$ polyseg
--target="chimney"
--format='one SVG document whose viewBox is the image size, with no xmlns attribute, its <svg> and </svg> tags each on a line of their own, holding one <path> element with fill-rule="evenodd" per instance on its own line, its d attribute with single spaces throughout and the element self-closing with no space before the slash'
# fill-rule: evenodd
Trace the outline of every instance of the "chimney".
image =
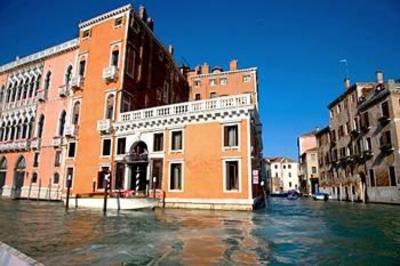
<svg viewBox="0 0 400 266">
<path fill-rule="evenodd" d="M 201 73 L 204 74 L 208 74 L 209 72 L 209 65 L 206 63 L 205 62 L 201 68 Z"/>
<path fill-rule="evenodd" d="M 378 70 L 376 72 L 376 81 L 378 84 L 382 84 L 384 83 L 384 79 L 383 72 L 384 71 Z"/>
<path fill-rule="evenodd" d="M 346 90 L 350 88 L 351 86 L 351 82 L 349 78 L 345 78 L 344 81 L 344 85 Z"/>
<path fill-rule="evenodd" d="M 238 66 L 238 60 L 236 59 L 234 59 L 230 61 L 229 66 L 230 71 L 234 71 L 237 70 Z"/>
<path fill-rule="evenodd" d="M 168 50 L 171 56 L 174 56 L 174 47 L 171 45 L 169 45 L 168 48 Z"/>
<path fill-rule="evenodd" d="M 145 23 L 147 19 L 147 14 L 146 9 L 142 4 L 139 9 L 139 15 L 140 19 L 142 19 Z"/>
<path fill-rule="evenodd" d="M 154 22 L 152 18 L 148 17 L 146 23 L 148 27 L 149 27 L 152 32 L 154 27 Z"/>
</svg>

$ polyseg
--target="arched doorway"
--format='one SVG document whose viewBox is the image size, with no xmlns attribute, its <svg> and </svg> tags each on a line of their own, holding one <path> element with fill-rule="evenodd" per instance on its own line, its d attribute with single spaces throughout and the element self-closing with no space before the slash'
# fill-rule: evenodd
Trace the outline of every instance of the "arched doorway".
<svg viewBox="0 0 400 266">
<path fill-rule="evenodd" d="M 127 184 L 129 190 L 133 190 L 137 193 L 145 193 L 148 188 L 147 176 L 148 156 L 148 149 L 146 143 L 142 141 L 138 141 L 133 144 L 125 158 L 125 161 L 128 165 L 130 169 L 130 177 Z"/>
<path fill-rule="evenodd" d="M 24 184 L 25 171 L 26 167 L 26 162 L 24 157 L 22 155 L 17 161 L 14 171 L 14 175 L 13 194 L 13 198 L 19 198 L 21 195 L 21 191 Z"/>
<path fill-rule="evenodd" d="M 3 191 L 3 186 L 5 185 L 7 170 L 7 161 L 5 157 L 3 157 L 0 161 L 0 196 L 2 195 Z"/>
</svg>

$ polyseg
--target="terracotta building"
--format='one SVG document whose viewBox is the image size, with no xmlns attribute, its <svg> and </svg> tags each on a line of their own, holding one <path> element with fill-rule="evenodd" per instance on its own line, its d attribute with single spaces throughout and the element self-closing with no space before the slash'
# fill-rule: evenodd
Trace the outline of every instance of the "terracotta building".
<svg viewBox="0 0 400 266">
<path fill-rule="evenodd" d="M 329 106 L 330 114 L 329 135 L 327 134 L 328 128 L 319 134 L 319 153 L 325 155 L 320 161 L 321 168 L 325 169 L 323 175 L 321 172 L 321 188 L 335 198 L 341 200 L 378 202 L 393 203 L 400 203 L 399 180 L 399 128 L 397 122 L 399 114 L 400 84 L 393 80 L 384 81 L 382 72 L 377 70 L 375 82 L 358 82 L 350 86 L 349 80 L 345 80 L 345 92 L 332 102 Z"/>
<path fill-rule="evenodd" d="M 319 191 L 319 178 L 318 163 L 317 140 L 316 135 L 318 131 L 317 130 L 303 134 L 303 135 L 298 138 L 299 165 L 300 190 L 303 194 L 308 195 L 313 194 Z"/>
<path fill-rule="evenodd" d="M 232 61 L 227 72 L 218 67 L 210 71 L 204 66 L 193 70 L 186 66 L 178 67 L 174 62 L 172 46 L 165 48 L 153 33 L 154 23 L 143 6 L 137 11 L 128 5 L 79 23 L 79 38 L 0 67 L 1 128 L 0 187 L 4 197 L 59 199 L 65 195 L 67 180 L 71 180 L 71 191 L 73 195 L 103 192 L 105 184 L 103 172 L 108 169 L 112 174 L 111 189 L 129 195 L 147 196 L 154 190 L 164 206 L 204 208 L 252 209 L 255 201 L 263 196 L 261 184 L 262 154 L 261 125 L 258 113 L 258 89 L 256 68 L 239 69 L 236 60 Z"/>
</svg>

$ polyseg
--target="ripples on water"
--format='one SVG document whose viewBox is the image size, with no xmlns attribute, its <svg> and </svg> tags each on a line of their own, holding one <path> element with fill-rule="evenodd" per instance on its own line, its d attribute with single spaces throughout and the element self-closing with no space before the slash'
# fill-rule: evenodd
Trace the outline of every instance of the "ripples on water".
<svg viewBox="0 0 400 266">
<path fill-rule="evenodd" d="M 331 202 L 317 202 L 310 200 L 288 201 L 284 199 L 274 199 L 269 201 L 267 209 L 253 212 L 207 211 L 160 209 L 154 211 L 110 212 L 104 217 L 101 211 L 74 209 L 65 214 L 62 205 L 39 202 L 0 200 L 0 239 L 44 263 L 49 265 L 225 265 L 293 264 L 310 265 L 362 265 L 369 264 L 400 265 L 400 206 L 372 205 Z"/>
</svg>

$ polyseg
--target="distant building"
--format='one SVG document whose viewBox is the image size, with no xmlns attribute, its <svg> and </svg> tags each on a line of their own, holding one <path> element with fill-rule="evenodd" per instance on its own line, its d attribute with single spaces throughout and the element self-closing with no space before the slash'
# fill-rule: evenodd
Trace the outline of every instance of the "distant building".
<svg viewBox="0 0 400 266">
<path fill-rule="evenodd" d="M 318 158 L 317 144 L 317 140 L 316 135 L 318 131 L 317 130 L 304 134 L 298 138 L 299 164 L 300 191 L 305 194 L 312 194 L 318 192 L 319 186 Z"/>
<path fill-rule="evenodd" d="M 399 153 L 400 135 L 400 126 L 398 122 L 400 118 L 400 83 L 393 80 L 384 81 L 382 71 L 376 71 L 376 82 L 358 82 L 352 85 L 349 80 L 345 80 L 345 92 L 335 99 L 329 106 L 330 119 L 329 126 L 318 133 L 318 151 L 321 157 L 319 164 L 321 171 L 321 190 L 327 192 L 334 198 L 339 200 L 362 201 L 393 203 L 400 203 L 400 193 L 399 189 L 400 179 L 400 157 Z"/>
<path fill-rule="evenodd" d="M 282 157 L 273 157 L 265 159 L 266 170 L 268 183 L 268 187 L 270 192 L 286 192 L 290 190 L 299 190 L 300 184 L 299 186 L 299 182 L 298 167 L 299 167 L 298 162 L 288 158 Z"/>
</svg>

